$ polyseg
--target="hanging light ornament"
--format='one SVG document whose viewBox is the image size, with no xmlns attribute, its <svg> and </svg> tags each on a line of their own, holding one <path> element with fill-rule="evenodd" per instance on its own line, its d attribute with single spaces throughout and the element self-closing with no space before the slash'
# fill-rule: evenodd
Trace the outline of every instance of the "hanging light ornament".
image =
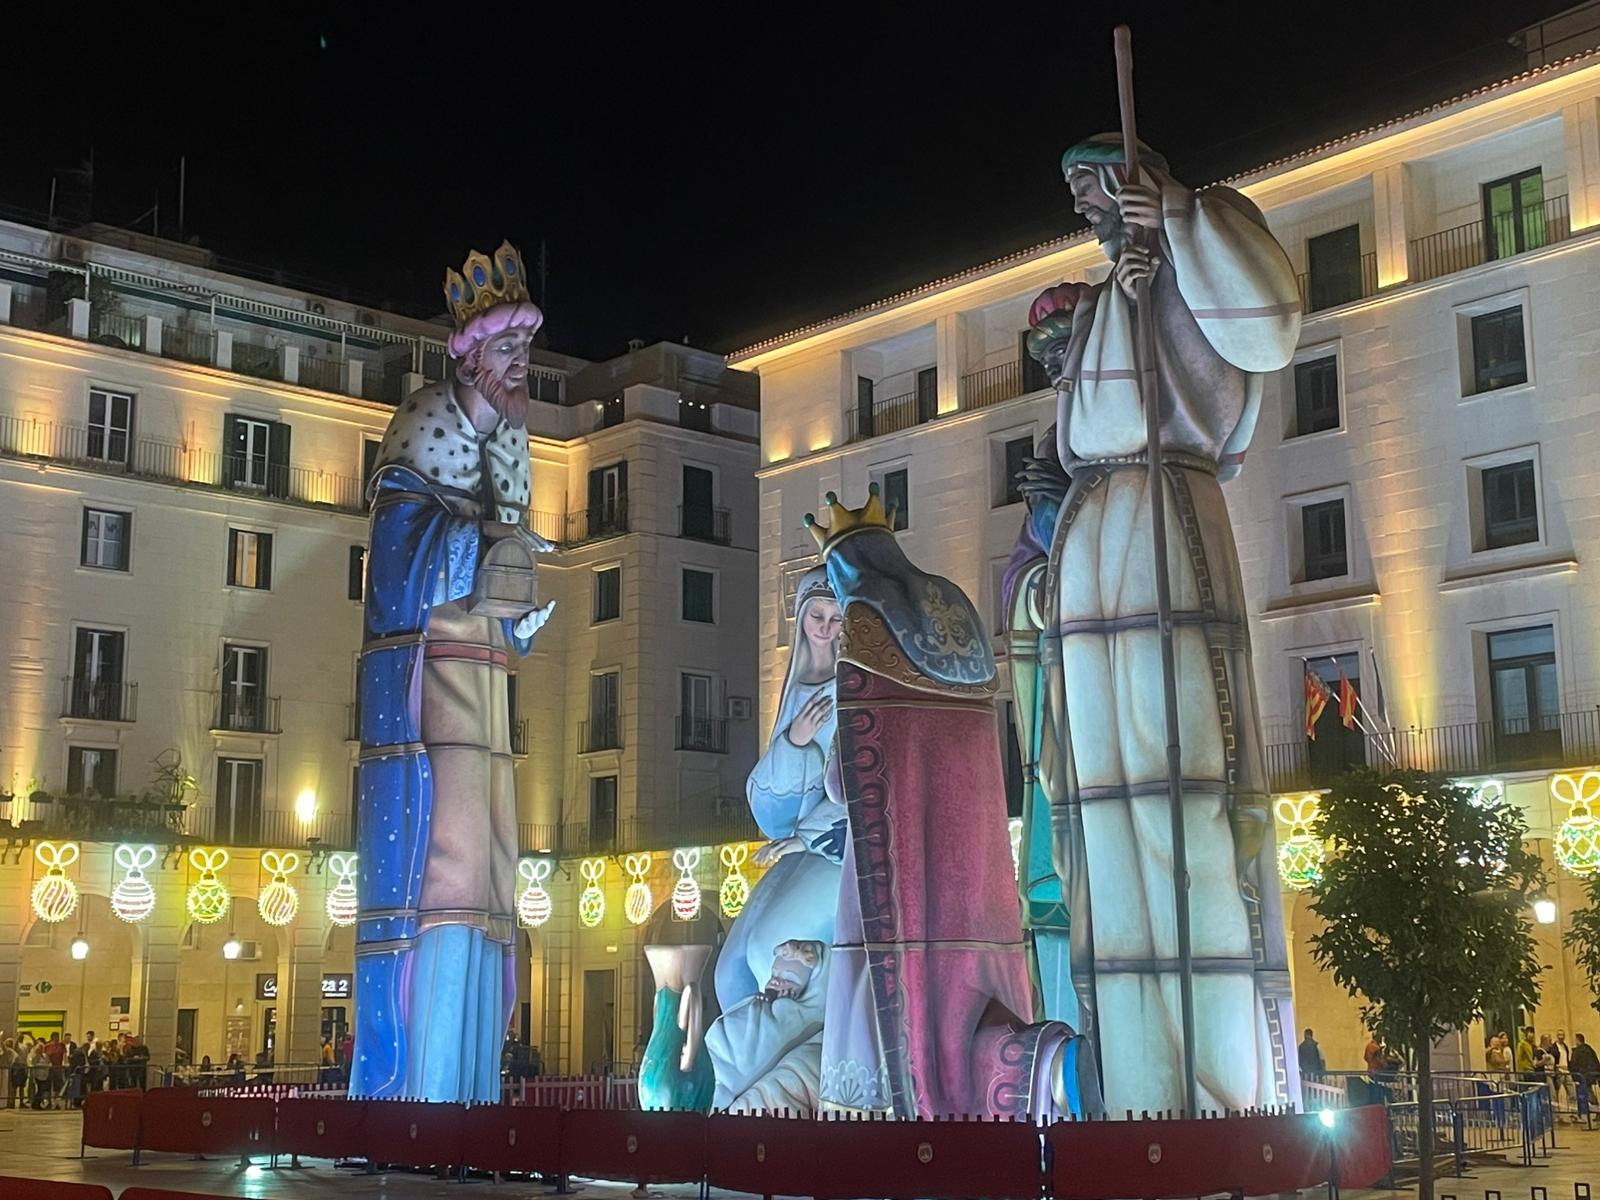
<svg viewBox="0 0 1600 1200">
<path fill-rule="evenodd" d="M 258 898 L 258 910 L 263 920 L 273 926 L 286 926 L 294 920 L 298 910 L 298 895 L 286 877 L 298 868 L 300 860 L 297 853 L 268 851 L 261 856 L 261 867 L 272 873 L 273 878 L 261 891 Z"/>
<path fill-rule="evenodd" d="M 46 841 L 35 846 L 35 858 L 47 868 L 45 874 L 34 884 L 31 894 L 32 909 L 41 921 L 56 923 L 66 920 L 76 909 L 79 897 L 76 883 L 65 875 L 65 869 L 77 861 L 80 855 L 80 847 L 75 843 L 64 843 L 59 845 Z"/>
<path fill-rule="evenodd" d="M 583 925 L 590 928 L 598 926 L 605 916 L 605 896 L 599 885 L 605 873 L 605 860 L 601 858 L 585 859 L 580 865 L 580 875 L 587 882 L 578 899 L 578 915 Z"/>
<path fill-rule="evenodd" d="M 722 847 L 719 858 L 727 871 L 719 890 L 719 903 L 723 915 L 730 919 L 736 918 L 742 910 L 749 898 L 750 886 L 741 869 L 748 857 L 748 847 L 742 843 Z"/>
<path fill-rule="evenodd" d="M 1008 818 L 1008 831 L 1010 848 L 1014 872 L 1014 879 L 1020 879 L 1020 855 L 1022 836 L 1022 818 Z"/>
<path fill-rule="evenodd" d="M 228 865 L 229 855 L 225 849 L 217 848 L 212 849 L 196 848 L 189 855 L 191 866 L 200 872 L 200 878 L 189 886 L 185 900 L 186 909 L 192 919 L 200 924 L 213 924 L 227 914 L 231 901 L 227 887 L 218 878 L 218 873 Z"/>
<path fill-rule="evenodd" d="M 696 847 L 675 850 L 673 857 L 673 864 L 681 873 L 674 886 L 671 899 L 673 915 L 678 920 L 687 922 L 698 918 L 701 906 L 701 890 L 692 872 L 699 866 L 701 851 Z"/>
<path fill-rule="evenodd" d="M 625 895 L 624 913 L 630 924 L 639 925 L 648 920 L 653 910 L 653 895 L 646 878 L 651 866 L 651 857 L 647 852 L 627 855 L 623 861 L 624 868 L 631 880 Z"/>
<path fill-rule="evenodd" d="M 1557 830 L 1553 848 L 1556 861 L 1570 873 L 1580 878 L 1586 878 L 1600 871 L 1600 821 L 1594 814 L 1594 806 L 1600 799 L 1600 771 L 1591 770 L 1580 773 L 1559 773 L 1552 776 L 1549 785 L 1552 797 L 1569 805 L 1569 814 Z"/>
<path fill-rule="evenodd" d="M 113 855 L 115 864 L 124 870 L 124 877 L 114 886 L 110 899 L 110 907 L 118 918 L 129 923 L 138 923 L 148 918 L 154 910 L 156 902 L 154 890 L 145 875 L 145 869 L 154 864 L 157 856 L 156 848 L 150 846 L 117 845 Z"/>
<path fill-rule="evenodd" d="M 338 881 L 326 895 L 325 910 L 330 921 L 337 926 L 348 927 L 356 923 L 359 910 L 359 899 L 356 884 L 358 858 L 356 854 L 335 853 L 330 855 L 328 861 L 329 869 L 338 876 Z"/>
<path fill-rule="evenodd" d="M 1276 801 L 1275 810 L 1278 820 L 1289 827 L 1289 835 L 1279 847 L 1277 856 L 1280 879 L 1285 886 L 1295 891 L 1306 891 L 1321 880 L 1325 853 L 1322 842 L 1310 832 L 1310 825 L 1319 814 L 1319 796 L 1312 793 L 1297 797 L 1282 796 Z"/>
<path fill-rule="evenodd" d="M 538 928 L 548 921 L 552 913 L 552 899 L 543 885 L 544 881 L 551 874 L 552 864 L 549 859 L 521 859 L 518 864 L 518 873 L 528 884 L 519 897 L 517 906 L 519 919 L 524 926 Z"/>
</svg>

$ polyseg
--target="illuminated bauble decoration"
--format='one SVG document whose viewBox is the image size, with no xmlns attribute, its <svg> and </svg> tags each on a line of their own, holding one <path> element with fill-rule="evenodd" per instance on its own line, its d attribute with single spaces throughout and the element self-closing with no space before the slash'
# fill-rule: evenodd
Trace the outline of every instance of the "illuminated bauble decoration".
<svg viewBox="0 0 1600 1200">
<path fill-rule="evenodd" d="M 55 844 L 50 842 L 40 842 L 35 849 L 35 858 L 46 867 L 46 873 L 34 884 L 31 894 L 32 909 L 40 920 L 50 923 L 58 923 L 68 918 L 76 909 L 79 897 L 76 883 L 65 875 L 65 869 L 77 861 L 80 855 L 80 847 L 74 843 Z"/>
<path fill-rule="evenodd" d="M 623 866 L 631 881 L 625 894 L 624 913 L 630 924 L 639 925 L 648 920 L 653 910 L 653 894 L 645 878 L 651 866 L 651 857 L 647 852 L 627 855 L 623 861 Z"/>
<path fill-rule="evenodd" d="M 212 924 L 222 919 L 228 912 L 231 901 L 227 887 L 218 878 L 218 873 L 227 867 L 229 859 L 228 851 L 220 848 L 195 848 L 189 855 L 191 866 L 200 872 L 200 878 L 189 886 L 185 899 L 186 909 L 192 919 L 200 924 Z"/>
<path fill-rule="evenodd" d="M 1023 827 L 1021 818 L 1008 818 L 1008 827 L 1009 841 L 1014 872 L 1014 879 L 1020 879 L 1020 857 Z"/>
<path fill-rule="evenodd" d="M 330 855 L 328 861 L 329 868 L 338 878 L 334 886 L 327 894 L 325 901 L 325 910 L 330 921 L 337 926 L 348 927 L 356 924 L 359 908 L 359 899 L 356 884 L 358 858 L 356 854 L 335 853 Z"/>
<path fill-rule="evenodd" d="M 1553 851 L 1557 862 L 1570 873 L 1580 878 L 1587 878 L 1600 870 L 1600 821 L 1594 814 L 1594 806 L 1600 799 L 1600 771 L 1592 770 L 1581 773 L 1560 773 L 1551 777 L 1549 786 L 1553 798 L 1569 805 L 1569 816 L 1561 823 L 1554 840 Z"/>
<path fill-rule="evenodd" d="M 552 899 L 543 884 L 552 872 L 552 862 L 547 859 L 521 859 L 518 864 L 518 872 L 528 885 L 518 898 L 517 908 L 519 919 L 524 926 L 538 928 L 548 921 L 552 913 Z"/>
<path fill-rule="evenodd" d="M 701 890 L 693 875 L 700 861 L 701 853 L 698 848 L 677 849 L 673 856 L 673 864 L 681 873 L 674 885 L 671 899 L 673 916 L 680 921 L 692 921 L 699 916 L 701 905 Z"/>
<path fill-rule="evenodd" d="M 723 915 L 730 919 L 736 918 L 743 909 L 749 898 L 750 886 L 741 869 L 748 857 L 748 847 L 742 844 L 723 846 L 720 852 L 720 860 L 727 871 L 719 890 L 719 903 Z"/>
<path fill-rule="evenodd" d="M 114 886 L 110 899 L 110 907 L 118 918 L 129 923 L 138 923 L 148 918 L 154 910 L 156 902 L 154 890 L 143 872 L 156 861 L 157 851 L 151 846 L 118 845 L 114 852 L 114 862 L 124 870 L 124 877 Z"/>
<path fill-rule="evenodd" d="M 1321 840 L 1312 835 L 1310 827 L 1319 812 L 1319 796 L 1313 793 L 1297 797 L 1280 797 L 1274 807 L 1279 821 L 1289 827 L 1289 836 L 1280 844 L 1277 856 L 1280 879 L 1285 886 L 1296 891 L 1306 891 L 1322 879 L 1325 851 Z"/>
<path fill-rule="evenodd" d="M 605 896 L 599 884 L 605 873 L 605 861 L 601 857 L 583 860 L 580 865 L 580 874 L 586 883 L 578 898 L 578 916 L 583 925 L 590 928 L 598 926 L 605 916 Z"/>
<path fill-rule="evenodd" d="M 290 924 L 297 914 L 299 902 L 297 892 L 287 879 L 288 875 L 298 868 L 300 860 L 297 853 L 268 851 L 261 856 L 261 866 L 273 874 L 273 879 L 262 889 L 258 899 L 258 910 L 262 919 L 270 925 L 282 927 Z"/>
</svg>

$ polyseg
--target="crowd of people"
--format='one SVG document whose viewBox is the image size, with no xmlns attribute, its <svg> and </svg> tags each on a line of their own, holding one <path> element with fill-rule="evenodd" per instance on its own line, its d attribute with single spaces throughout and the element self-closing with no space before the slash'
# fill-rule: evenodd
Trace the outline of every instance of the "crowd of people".
<svg viewBox="0 0 1600 1200">
<path fill-rule="evenodd" d="M 517 1037 L 514 1032 L 508 1032 L 502 1051 L 502 1078 L 509 1082 L 536 1078 L 543 1074 L 542 1053 L 537 1046 L 530 1047 L 527 1042 Z"/>
<path fill-rule="evenodd" d="M 106 1089 L 146 1087 L 150 1053 L 140 1036 L 126 1032 L 116 1037 L 100 1039 L 90 1030 L 80 1043 L 71 1033 L 53 1032 L 41 1040 L 30 1033 L 0 1037 L 0 1080 L 6 1108 L 79 1108 L 88 1093 Z"/>
</svg>

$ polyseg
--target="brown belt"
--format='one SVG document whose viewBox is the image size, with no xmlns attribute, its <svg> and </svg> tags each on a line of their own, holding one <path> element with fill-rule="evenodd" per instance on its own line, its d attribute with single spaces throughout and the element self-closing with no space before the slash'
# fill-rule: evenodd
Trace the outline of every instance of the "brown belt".
<svg viewBox="0 0 1600 1200">
<path fill-rule="evenodd" d="M 508 654 L 504 651 L 477 643 L 441 640 L 426 642 L 423 656 L 428 659 L 438 659 L 483 662 L 496 666 L 504 667 L 508 665 Z"/>
</svg>

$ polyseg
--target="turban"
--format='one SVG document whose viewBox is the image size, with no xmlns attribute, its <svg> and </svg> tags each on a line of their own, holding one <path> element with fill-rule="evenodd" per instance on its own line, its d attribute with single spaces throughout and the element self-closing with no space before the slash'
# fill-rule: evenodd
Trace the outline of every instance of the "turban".
<svg viewBox="0 0 1600 1200">
<path fill-rule="evenodd" d="M 1046 289 L 1033 301 L 1029 316 L 1030 330 L 1026 338 L 1027 352 L 1036 361 L 1042 362 L 1047 347 L 1052 343 L 1070 336 L 1072 325 L 1072 315 L 1079 300 L 1088 289 L 1085 284 L 1063 283 Z"/>
</svg>

